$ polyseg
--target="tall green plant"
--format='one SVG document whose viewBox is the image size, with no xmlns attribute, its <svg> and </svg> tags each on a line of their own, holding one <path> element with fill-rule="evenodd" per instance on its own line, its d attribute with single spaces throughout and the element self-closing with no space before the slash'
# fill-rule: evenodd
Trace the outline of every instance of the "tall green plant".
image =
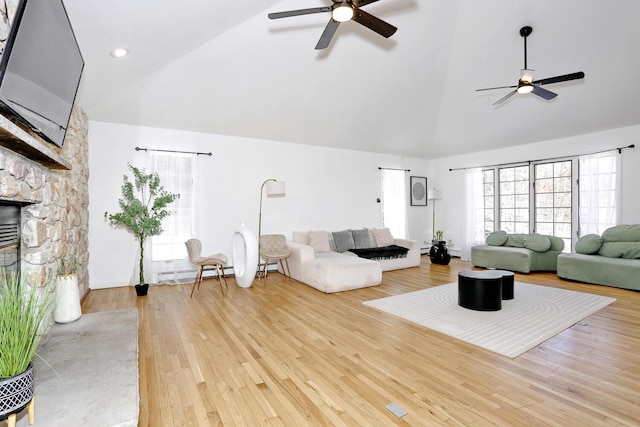
<svg viewBox="0 0 640 427">
<path fill-rule="evenodd" d="M 26 286 L 17 273 L 10 273 L 0 270 L 0 379 L 9 378 L 24 372 L 36 353 L 37 348 L 43 337 L 48 327 L 47 322 L 50 318 L 52 307 L 49 291 L 50 287 Z"/>
<path fill-rule="evenodd" d="M 140 250 L 139 269 L 139 284 L 144 285 L 144 243 L 147 237 L 159 235 L 163 232 L 161 221 L 171 213 L 165 208 L 178 198 L 179 194 L 170 193 L 164 189 L 160 182 L 159 174 L 155 173 L 146 174 L 144 170 L 128 164 L 129 169 L 133 172 L 134 179 L 132 184 L 127 175 L 124 175 L 124 183 L 121 188 L 122 196 L 119 200 L 120 212 L 114 214 L 104 213 L 105 218 L 113 227 L 126 229 L 133 234 L 138 241 Z"/>
</svg>

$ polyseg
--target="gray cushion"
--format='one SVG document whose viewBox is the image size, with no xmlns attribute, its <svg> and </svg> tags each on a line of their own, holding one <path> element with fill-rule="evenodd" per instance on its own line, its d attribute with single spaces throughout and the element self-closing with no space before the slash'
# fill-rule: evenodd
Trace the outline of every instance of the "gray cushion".
<svg viewBox="0 0 640 427">
<path fill-rule="evenodd" d="M 337 252 L 344 252 L 350 249 L 355 249 L 355 244 L 351 230 L 344 230 L 332 233 L 333 239 L 335 246 Z"/>
<path fill-rule="evenodd" d="M 489 234 L 486 239 L 486 244 L 492 246 L 500 246 L 504 245 L 507 241 L 508 237 L 507 233 L 504 231 L 496 231 Z"/>
<path fill-rule="evenodd" d="M 361 230 L 351 230 L 356 250 L 357 249 L 364 249 L 372 247 L 370 239 L 369 232 L 366 228 Z"/>
<path fill-rule="evenodd" d="M 540 235 L 538 234 L 532 233 L 524 237 L 524 246 L 528 249 L 537 252 L 545 252 L 549 250 L 551 246 L 551 242 L 547 236 Z"/>
<path fill-rule="evenodd" d="M 602 239 L 599 235 L 595 234 L 588 234 L 581 237 L 576 243 L 576 248 L 575 246 L 576 253 L 588 255 L 597 253 L 600 249 L 602 245 Z"/>
</svg>

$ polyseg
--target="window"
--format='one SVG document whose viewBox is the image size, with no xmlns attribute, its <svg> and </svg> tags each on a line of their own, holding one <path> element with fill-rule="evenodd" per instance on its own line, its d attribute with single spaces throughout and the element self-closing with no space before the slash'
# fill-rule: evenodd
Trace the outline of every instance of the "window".
<svg viewBox="0 0 640 427">
<path fill-rule="evenodd" d="M 160 181 L 165 190 L 172 193 L 177 193 L 181 196 L 169 206 L 170 215 L 164 219 L 162 224 L 163 232 L 160 236 L 152 236 L 146 243 L 146 249 L 150 256 L 144 259 L 149 261 L 145 268 L 150 278 L 150 283 L 179 283 L 193 279 L 193 267 L 188 259 L 185 242 L 194 235 L 195 217 L 196 159 L 195 155 L 191 154 L 148 152 L 148 169 L 160 175 Z"/>
<path fill-rule="evenodd" d="M 397 238 L 405 238 L 407 233 L 407 203 L 406 196 L 407 190 L 405 172 L 400 170 L 381 169 L 382 193 L 382 212 L 383 226 L 389 228 L 393 236 Z"/>
<path fill-rule="evenodd" d="M 193 206 L 193 156 L 188 155 L 151 153 L 151 159 L 152 171 L 157 172 L 161 179 L 161 183 L 166 191 L 180 194 L 179 198 L 169 206 L 171 214 L 163 220 L 163 232 L 160 236 L 152 236 L 152 261 L 162 261 L 184 259 L 187 255 L 184 242 L 192 236 L 193 217 L 192 212 Z"/>
<path fill-rule="evenodd" d="M 495 231 L 495 179 L 495 171 L 491 169 L 482 171 L 483 185 L 484 209 L 484 227 L 485 235 Z"/>
<path fill-rule="evenodd" d="M 534 232 L 544 235 L 552 235 L 562 238 L 565 243 L 564 251 L 571 251 L 578 237 L 591 233 L 600 234 L 606 229 L 618 223 L 619 219 L 618 200 L 620 192 L 620 149 L 565 159 L 535 161 L 525 165 L 487 167 L 482 169 L 482 187 L 469 184 L 473 181 L 467 180 L 467 210 L 477 208 L 476 198 L 480 198 L 484 215 L 477 213 L 466 216 L 466 234 L 476 240 L 464 240 L 467 247 L 477 243 L 477 237 L 483 228 L 485 235 L 498 229 L 510 233 L 525 233 Z"/>
<path fill-rule="evenodd" d="M 529 233 L 530 226 L 529 201 L 529 166 L 519 166 L 499 169 L 499 207 L 500 229 L 508 233 Z"/>
<path fill-rule="evenodd" d="M 617 201 L 618 187 L 618 172 L 620 157 L 616 150 L 579 157 L 579 216 L 580 220 L 579 229 L 581 236 L 592 233 L 601 234 L 606 229 L 617 224 L 618 218 Z"/>
<path fill-rule="evenodd" d="M 565 248 L 571 248 L 572 228 L 572 162 L 569 160 L 560 162 L 539 164 L 535 164 L 535 218 L 534 229 L 538 234 L 558 236 L 565 241 Z"/>
<path fill-rule="evenodd" d="M 577 234 L 572 231 L 576 229 L 573 211 L 573 195 L 575 191 L 573 187 L 572 173 L 576 159 L 553 162 L 542 162 L 525 165 L 487 169 L 483 169 L 484 215 L 485 234 L 499 229 L 509 233 L 525 233 L 534 232 L 545 235 L 553 235 L 564 239 L 567 252 L 571 249 L 572 237 Z"/>
</svg>

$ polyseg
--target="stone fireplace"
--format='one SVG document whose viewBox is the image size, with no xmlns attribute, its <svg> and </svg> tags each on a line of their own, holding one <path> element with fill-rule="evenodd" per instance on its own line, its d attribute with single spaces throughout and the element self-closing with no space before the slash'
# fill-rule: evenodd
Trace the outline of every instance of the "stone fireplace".
<svg viewBox="0 0 640 427">
<path fill-rule="evenodd" d="M 0 115 L 0 203 L 21 206 L 20 217 L 18 254 L 21 271 L 32 281 L 39 280 L 43 283 L 54 277 L 61 258 L 73 256 L 78 264 L 79 293 L 82 297 L 88 290 L 87 268 L 88 264 L 88 123 L 86 115 L 76 106 L 73 110 L 62 149 L 48 143 L 4 117 Z M 5 0 L 4 5 L 5 19 L 0 19 L 0 32 L 6 36 L 16 10 L 18 0 Z M 0 39 L 0 57 L 4 47 L 6 37 Z"/>
<path fill-rule="evenodd" d="M 0 212 L 3 206 L 13 206 L 13 211 L 19 210 L 19 223 L 17 233 L 18 247 L 16 252 L 21 270 L 28 280 L 44 283 L 54 278 L 59 261 L 64 257 L 72 257 L 79 263 L 77 272 L 80 296 L 84 295 L 88 289 L 87 265 L 88 259 L 88 126 L 86 115 L 76 107 L 73 111 L 63 148 L 59 148 L 44 142 L 0 115 Z M 0 214 L 0 252 L 2 252 L 2 222 L 4 217 Z"/>
</svg>

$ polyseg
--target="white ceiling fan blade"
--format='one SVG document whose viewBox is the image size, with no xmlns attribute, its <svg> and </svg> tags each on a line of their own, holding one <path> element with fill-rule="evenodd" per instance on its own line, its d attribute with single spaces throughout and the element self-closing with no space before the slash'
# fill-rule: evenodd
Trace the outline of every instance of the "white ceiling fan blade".
<svg viewBox="0 0 640 427">
<path fill-rule="evenodd" d="M 493 104 L 494 106 L 497 105 L 501 104 L 505 101 L 513 96 L 517 93 L 517 90 L 513 90 L 515 91 L 510 92 L 506 95 L 497 101 Z"/>
<path fill-rule="evenodd" d="M 533 76 L 534 70 L 530 69 L 522 69 L 521 71 L 521 75 L 520 79 L 521 81 L 525 81 L 531 83 L 533 80 Z"/>
</svg>

